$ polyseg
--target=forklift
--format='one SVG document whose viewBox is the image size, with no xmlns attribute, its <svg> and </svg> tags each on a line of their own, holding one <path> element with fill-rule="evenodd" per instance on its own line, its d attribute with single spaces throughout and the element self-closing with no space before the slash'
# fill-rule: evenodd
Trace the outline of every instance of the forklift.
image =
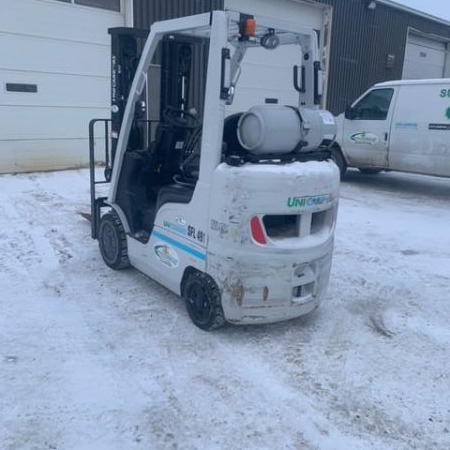
<svg viewBox="0 0 450 450">
<path fill-rule="evenodd" d="M 192 323 L 204 330 L 216 329 L 226 324 L 262 324 L 296 318 L 318 308 L 329 280 L 339 193 L 339 170 L 330 157 L 330 146 L 337 135 L 334 116 L 320 108 L 322 80 L 316 32 L 289 22 L 231 11 L 213 11 L 208 13 L 153 23 L 149 31 L 124 28 L 112 29 L 112 97 L 111 119 L 93 119 L 89 126 L 91 189 L 91 236 L 98 241 L 102 259 L 112 269 L 136 268 L 183 298 Z M 243 111 L 227 115 L 227 108 L 240 93 L 239 80 L 247 56 L 256 50 L 262 52 L 269 65 L 274 54 L 285 45 L 296 46 L 300 54 L 298 63 L 288 67 L 295 96 L 291 105 L 276 104 L 272 101 L 254 105 Z M 105 170 L 101 178 L 96 164 L 99 150 L 104 151 Z M 98 195 L 99 184 L 109 184 L 108 196 Z M 254 79 L 258 84 L 258 74 L 255 70 Z"/>
</svg>

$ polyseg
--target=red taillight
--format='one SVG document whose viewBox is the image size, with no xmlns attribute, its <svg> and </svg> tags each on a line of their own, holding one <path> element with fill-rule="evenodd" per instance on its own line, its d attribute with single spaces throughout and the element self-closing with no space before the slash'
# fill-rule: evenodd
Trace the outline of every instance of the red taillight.
<svg viewBox="0 0 450 450">
<path fill-rule="evenodd" d="M 252 238 L 259 244 L 266 244 L 266 240 L 264 232 L 261 223 L 260 219 L 257 217 L 253 217 L 250 222 L 250 226 Z"/>
</svg>

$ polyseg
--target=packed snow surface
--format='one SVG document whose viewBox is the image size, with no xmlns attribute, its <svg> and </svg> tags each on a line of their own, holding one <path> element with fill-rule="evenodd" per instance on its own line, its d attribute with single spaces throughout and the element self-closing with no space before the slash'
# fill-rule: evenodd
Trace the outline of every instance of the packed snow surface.
<svg viewBox="0 0 450 450">
<path fill-rule="evenodd" d="M 342 185 L 332 276 L 325 301 L 315 313 L 297 320 L 265 326 L 228 327 L 208 334 L 192 325 L 180 299 L 134 269 L 114 273 L 102 262 L 96 242 L 91 239 L 89 223 L 78 213 L 90 210 L 87 170 L 0 177 L 0 448 L 4 450 L 85 449 L 99 450 L 176 449 L 425 450 L 449 450 L 450 439 L 450 180 L 390 173 L 371 177 L 351 171 Z"/>
</svg>

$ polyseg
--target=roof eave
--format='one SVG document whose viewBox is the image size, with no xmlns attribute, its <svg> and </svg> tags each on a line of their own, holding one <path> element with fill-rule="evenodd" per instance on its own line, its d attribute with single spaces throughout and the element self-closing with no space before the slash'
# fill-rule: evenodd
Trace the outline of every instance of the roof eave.
<svg viewBox="0 0 450 450">
<path fill-rule="evenodd" d="M 375 0 L 377 3 L 386 5 L 387 6 L 392 7 L 396 9 L 402 10 L 409 13 L 420 16 L 429 20 L 440 23 L 445 25 L 450 26 L 450 22 L 440 18 L 413 8 L 400 4 L 392 0 Z"/>
</svg>

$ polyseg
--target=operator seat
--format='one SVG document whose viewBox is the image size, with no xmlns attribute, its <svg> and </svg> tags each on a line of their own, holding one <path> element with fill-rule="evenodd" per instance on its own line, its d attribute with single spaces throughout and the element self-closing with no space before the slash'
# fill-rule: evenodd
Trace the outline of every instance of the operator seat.
<svg viewBox="0 0 450 450">
<path fill-rule="evenodd" d="M 224 158 L 226 161 L 226 158 L 233 155 L 242 156 L 248 152 L 243 148 L 238 139 L 238 124 L 239 120 L 243 113 L 241 112 L 226 117 L 224 122 L 223 141 L 225 145 L 224 152 Z"/>
<path fill-rule="evenodd" d="M 174 183 L 169 185 L 163 186 L 159 191 L 156 204 L 156 211 L 158 211 L 164 204 L 169 203 L 179 203 L 186 204 L 190 202 L 192 198 L 195 186 L 194 185 L 190 185 L 178 183 Z"/>
<path fill-rule="evenodd" d="M 186 130 L 180 127 L 177 127 L 163 123 L 160 123 L 156 129 L 155 142 L 154 146 L 158 163 L 160 175 L 160 180 L 161 185 L 172 183 L 173 177 L 180 173 L 180 163 L 183 145 L 183 143 L 186 137 Z"/>
<path fill-rule="evenodd" d="M 164 203 L 190 203 L 196 183 L 192 180 L 183 182 L 181 166 L 184 155 L 183 152 L 190 141 L 193 133 L 185 128 L 167 124 L 160 124 L 157 129 L 155 139 L 155 148 L 157 153 L 161 179 L 156 204 L 156 212 Z"/>
<path fill-rule="evenodd" d="M 201 127 L 192 133 L 186 140 L 185 144 L 182 149 L 178 149 L 176 153 L 177 161 L 171 160 L 172 175 L 171 183 L 163 185 L 159 190 L 156 206 L 156 211 L 166 203 L 189 203 L 192 198 L 196 181 L 198 178 L 200 159 Z M 225 119 L 223 137 L 224 146 L 223 155 L 224 159 L 231 155 L 243 155 L 247 152 L 241 145 L 237 136 L 237 125 L 240 118 L 243 113 L 239 113 L 229 116 Z M 186 159 L 182 162 L 182 152 L 187 149 L 188 154 Z M 181 165 L 184 170 L 179 170 Z M 188 161 L 188 164 L 182 164 Z"/>
</svg>

